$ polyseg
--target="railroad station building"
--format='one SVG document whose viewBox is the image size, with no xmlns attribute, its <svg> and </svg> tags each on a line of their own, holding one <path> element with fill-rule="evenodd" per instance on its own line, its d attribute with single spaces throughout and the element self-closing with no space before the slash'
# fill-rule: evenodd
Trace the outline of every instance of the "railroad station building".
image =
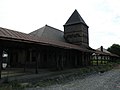
<svg viewBox="0 0 120 90">
<path fill-rule="evenodd" d="M 61 70 L 68 68 L 74 68 L 86 66 L 90 65 L 90 60 L 91 56 L 94 51 L 89 45 L 89 35 L 88 26 L 80 15 L 77 10 L 75 10 L 70 17 L 67 22 L 63 25 L 64 27 L 64 31 L 62 31 L 48 25 L 43 26 L 43 27 L 32 32 L 28 34 L 12 30 L 0 27 L 0 32 L 0 74 L 2 70 L 1 66 L 2 66 L 3 59 L 2 61 L 3 51 L 7 52 L 8 56 L 7 62 L 7 66 L 10 68 L 22 68 L 25 70 L 24 71 L 28 68 L 34 68 L 36 73 L 38 73 L 38 70 L 41 68 L 47 69 L 45 68 Z"/>
</svg>

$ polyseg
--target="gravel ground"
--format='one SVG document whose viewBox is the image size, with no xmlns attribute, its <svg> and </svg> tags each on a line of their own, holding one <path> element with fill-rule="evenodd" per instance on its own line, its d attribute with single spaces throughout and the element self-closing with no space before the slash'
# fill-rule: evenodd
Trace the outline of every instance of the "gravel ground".
<svg viewBox="0 0 120 90">
<path fill-rule="evenodd" d="M 54 85 L 47 87 L 41 88 L 37 87 L 39 88 L 29 88 L 25 90 L 120 90 L 120 68 L 118 69 L 114 69 L 110 71 L 102 73 L 95 74 L 87 76 L 85 78 L 77 80 L 75 80 L 71 82 L 58 85 Z"/>
</svg>

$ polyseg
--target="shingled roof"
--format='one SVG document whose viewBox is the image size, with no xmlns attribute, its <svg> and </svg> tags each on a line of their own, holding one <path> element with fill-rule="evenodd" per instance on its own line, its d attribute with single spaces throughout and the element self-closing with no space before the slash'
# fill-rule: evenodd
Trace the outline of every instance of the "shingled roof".
<svg viewBox="0 0 120 90">
<path fill-rule="evenodd" d="M 65 42 L 64 36 L 64 32 L 62 31 L 47 25 L 45 25 L 45 26 L 41 28 L 30 33 L 28 34 L 30 35 L 37 36 L 41 38 L 44 38 L 52 40 Z"/>
<path fill-rule="evenodd" d="M 87 25 L 81 16 L 76 9 L 65 24 L 66 25 L 68 25 L 80 23 L 85 24 L 87 27 Z"/>
</svg>

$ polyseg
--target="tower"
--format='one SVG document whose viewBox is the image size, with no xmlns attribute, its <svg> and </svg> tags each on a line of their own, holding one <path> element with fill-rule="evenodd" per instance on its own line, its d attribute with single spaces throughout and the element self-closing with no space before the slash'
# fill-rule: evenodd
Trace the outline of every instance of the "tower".
<svg viewBox="0 0 120 90">
<path fill-rule="evenodd" d="M 76 9 L 65 24 L 64 27 L 64 37 L 66 41 L 67 42 L 73 44 L 82 46 L 87 47 L 89 46 L 89 41 L 88 28 L 89 28 L 78 12 Z"/>
</svg>

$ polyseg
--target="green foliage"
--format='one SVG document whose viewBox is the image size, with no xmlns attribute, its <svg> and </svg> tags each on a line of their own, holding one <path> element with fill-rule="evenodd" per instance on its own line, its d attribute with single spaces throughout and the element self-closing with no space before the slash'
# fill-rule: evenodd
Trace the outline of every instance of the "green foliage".
<svg viewBox="0 0 120 90">
<path fill-rule="evenodd" d="M 120 45 L 118 44 L 114 44 L 106 50 L 110 51 L 109 52 L 116 54 L 120 56 Z"/>
<path fill-rule="evenodd" d="M 24 88 L 28 87 L 32 87 L 31 86 L 30 82 L 29 84 L 24 84 L 24 86 L 21 82 L 20 84 L 19 81 L 10 81 L 12 82 L 5 83 L 0 86 L 0 90 L 24 90 Z"/>
<path fill-rule="evenodd" d="M 107 60 L 97 60 L 99 61 L 95 60 L 92 60 L 91 62 L 94 66 L 95 64 L 96 66 L 98 61 L 98 65 L 106 65 L 108 62 Z M 102 63 L 100 62 L 102 61 Z"/>
</svg>

